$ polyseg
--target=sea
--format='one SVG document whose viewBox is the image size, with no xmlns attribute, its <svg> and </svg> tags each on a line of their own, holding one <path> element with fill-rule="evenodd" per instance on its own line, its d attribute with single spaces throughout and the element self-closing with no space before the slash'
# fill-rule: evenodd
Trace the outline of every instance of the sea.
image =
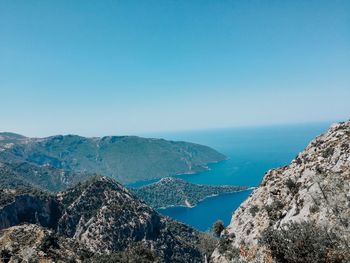
<svg viewBox="0 0 350 263">
<path fill-rule="evenodd" d="M 177 177 L 196 184 L 219 185 L 240 185 L 252 187 L 258 186 L 266 172 L 270 169 L 282 166 L 287 165 L 294 159 L 297 154 L 305 148 L 312 139 L 324 132 L 329 128 L 331 122 L 325 122 L 321 123 L 284 125 L 252 127 L 175 132 L 147 134 L 148 137 L 154 137 L 172 140 L 193 142 L 209 146 L 226 155 L 228 159 L 218 163 L 209 164 L 209 170 L 200 173 L 179 175 Z M 223 221 L 225 225 L 229 224 L 233 213 L 247 197 L 251 194 L 251 190 L 229 194 L 225 194 L 205 199 L 196 206 L 192 208 L 184 207 L 173 207 L 162 209 L 158 209 L 160 213 L 182 222 L 202 231 L 209 231 L 215 221 L 219 219 Z M 135 183 L 134 187 L 140 186 L 157 181 L 155 180 Z"/>
</svg>

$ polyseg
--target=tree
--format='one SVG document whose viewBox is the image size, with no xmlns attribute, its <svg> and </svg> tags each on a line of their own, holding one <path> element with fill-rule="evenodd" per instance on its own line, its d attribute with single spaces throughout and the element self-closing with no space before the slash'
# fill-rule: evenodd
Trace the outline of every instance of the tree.
<svg viewBox="0 0 350 263">
<path fill-rule="evenodd" d="M 225 228 L 224 224 L 222 220 L 217 220 L 213 225 L 213 230 L 216 236 L 219 237 L 221 233 Z"/>
</svg>

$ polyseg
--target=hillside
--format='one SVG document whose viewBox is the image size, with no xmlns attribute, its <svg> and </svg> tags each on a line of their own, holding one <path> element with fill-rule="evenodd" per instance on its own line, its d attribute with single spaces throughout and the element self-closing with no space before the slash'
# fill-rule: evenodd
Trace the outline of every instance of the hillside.
<svg viewBox="0 0 350 263">
<path fill-rule="evenodd" d="M 32 164 L 25 162 L 3 163 L 0 162 L 0 188 L 7 188 L 32 187 L 43 190 L 51 192 L 56 192 L 64 190 L 89 177 L 93 176 L 92 174 L 82 173 L 78 173 L 55 168 L 50 166 L 41 166 Z"/>
<path fill-rule="evenodd" d="M 78 262 L 82 261 L 101 262 L 111 259 L 119 258 L 122 260 L 117 262 L 125 262 L 138 251 L 143 251 L 143 255 L 150 256 L 151 260 L 142 262 L 202 262 L 205 254 L 208 255 L 212 252 L 208 249 L 213 241 L 207 236 L 198 232 L 187 226 L 160 215 L 135 197 L 126 189 L 112 179 L 105 177 L 95 177 L 66 191 L 55 195 L 35 190 L 12 190 L 1 189 L 0 218 L 0 246 L 1 256 L 14 260 L 19 257 L 23 260 L 49 260 L 46 262 L 56 262 L 63 257 L 63 262 Z"/>
<path fill-rule="evenodd" d="M 213 261 L 218 263 L 235 262 L 273 262 L 296 263 L 316 262 L 320 263 L 339 262 L 350 262 L 349 254 L 350 240 L 350 121 L 333 125 L 328 132 L 316 138 L 294 159 L 290 165 L 268 171 L 260 185 L 233 215 L 230 225 L 222 232 L 219 245 L 212 256 Z"/>
<path fill-rule="evenodd" d="M 157 208 L 173 206 L 195 206 L 199 202 L 205 198 L 215 195 L 226 193 L 231 193 L 239 191 L 246 190 L 248 187 L 240 186 L 218 186 L 200 185 L 189 183 L 183 180 L 169 177 L 170 178 L 164 178 L 159 181 L 158 182 L 141 187 L 132 189 L 135 195 L 152 207 Z"/>
<path fill-rule="evenodd" d="M 11 133 L 0 133 L 0 162 L 7 163 L 12 163 L 16 162 L 20 163 L 27 162 L 34 165 L 45 166 L 49 166 L 67 171 L 72 171 L 79 173 L 99 174 L 111 177 L 123 183 L 127 183 L 155 178 L 160 178 L 178 174 L 199 172 L 207 169 L 207 164 L 224 160 L 225 156 L 206 146 L 191 143 L 168 141 L 161 139 L 154 139 L 131 136 L 111 136 L 99 138 L 89 138 L 73 135 L 61 135 L 44 138 L 30 138 Z"/>
</svg>

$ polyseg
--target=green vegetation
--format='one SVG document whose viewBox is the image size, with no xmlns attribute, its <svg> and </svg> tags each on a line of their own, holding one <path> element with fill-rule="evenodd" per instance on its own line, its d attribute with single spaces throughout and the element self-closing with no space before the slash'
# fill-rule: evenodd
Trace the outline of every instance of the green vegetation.
<svg viewBox="0 0 350 263">
<path fill-rule="evenodd" d="M 255 216 L 259 211 L 259 207 L 256 205 L 254 205 L 250 207 L 249 210 L 250 213 L 254 218 Z"/>
<path fill-rule="evenodd" d="M 279 200 L 274 200 L 270 205 L 266 205 L 266 207 L 265 208 L 267 212 L 270 219 L 270 220 L 274 221 L 280 218 L 281 214 L 281 210 L 284 208 L 284 204 Z"/>
<path fill-rule="evenodd" d="M 83 173 L 75 173 L 70 171 L 66 171 L 52 167 L 48 166 L 40 166 L 31 164 L 26 162 L 22 162 L 18 163 L 0 163 L 0 187 L 3 188 L 17 189 L 18 188 L 35 188 L 47 191 L 54 192 L 65 190 L 67 188 L 72 186 L 78 182 L 90 177 L 94 175 Z"/>
<path fill-rule="evenodd" d="M 99 255 L 95 256 L 87 262 L 93 263 L 95 262 L 104 263 L 136 263 L 134 262 L 143 263 L 158 263 L 162 262 L 160 258 L 157 257 L 153 251 L 140 242 L 138 242 L 131 246 L 125 250 L 120 252 L 116 252 L 109 255 Z"/>
<path fill-rule="evenodd" d="M 328 263 L 349 262 L 345 260 L 348 256 L 348 250 L 340 248 L 342 243 L 339 237 L 338 237 L 325 227 L 319 226 L 312 222 L 311 221 L 298 223 L 292 222 L 286 225 L 283 225 L 280 229 L 268 228 L 263 234 L 260 240 L 260 243 L 267 246 L 271 250 L 271 254 L 277 262 L 288 263 L 307 263 L 311 262 Z"/>
<path fill-rule="evenodd" d="M 287 188 L 289 189 L 291 193 L 295 195 L 299 190 L 299 185 L 294 181 L 290 178 L 288 178 L 285 184 L 286 184 Z"/>
<path fill-rule="evenodd" d="M 77 173 L 87 173 L 98 174 L 112 177 L 122 183 L 129 183 L 137 181 L 164 177 L 184 173 L 192 173 L 202 171 L 206 169 L 208 163 L 224 160 L 225 156 L 206 146 L 191 143 L 168 141 L 161 139 L 142 138 L 134 136 L 111 136 L 99 138 L 89 138 L 73 135 L 64 136 L 60 135 L 41 139 L 31 138 L 27 138 L 19 135 L 7 133 L 0 133 L 0 162 L 22 163 L 25 162 L 39 166 L 48 166 Z M 58 188 L 63 185 L 58 184 Z"/>
<path fill-rule="evenodd" d="M 200 185 L 192 184 L 180 179 L 174 178 L 163 178 L 158 182 L 138 188 L 131 189 L 138 197 L 144 201 L 149 205 L 154 208 L 158 208 L 172 206 L 193 206 L 205 198 L 210 196 L 217 195 L 225 193 L 231 193 L 239 191 L 246 190 L 248 187 L 240 186 L 218 186 Z"/>
<path fill-rule="evenodd" d="M 221 232 L 225 229 L 225 228 L 224 224 L 222 220 L 217 220 L 213 225 L 213 230 L 214 234 L 218 237 L 220 237 Z"/>
</svg>

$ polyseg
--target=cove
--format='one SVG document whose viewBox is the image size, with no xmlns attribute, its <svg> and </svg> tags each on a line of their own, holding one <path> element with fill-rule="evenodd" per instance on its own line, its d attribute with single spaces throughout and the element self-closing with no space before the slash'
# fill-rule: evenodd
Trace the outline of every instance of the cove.
<svg viewBox="0 0 350 263">
<path fill-rule="evenodd" d="M 210 170 L 195 174 L 187 174 L 175 176 L 196 184 L 221 185 L 234 185 L 255 186 L 259 185 L 265 173 L 270 169 L 289 164 L 295 156 L 307 146 L 310 142 L 314 138 L 327 130 L 331 122 L 320 123 L 289 125 L 282 125 L 259 127 L 251 127 L 228 129 L 195 131 L 159 134 L 151 134 L 151 136 L 164 138 L 165 139 L 186 141 L 203 144 L 211 147 L 226 155 L 230 159 L 209 165 Z M 226 225 L 230 222 L 232 214 L 249 195 L 251 191 L 242 192 L 222 195 L 205 199 L 194 208 L 180 207 L 172 207 L 164 209 L 160 209 L 159 212 L 203 231 L 207 231 L 217 219 L 223 220 Z M 157 180 L 152 180 L 149 182 L 142 182 L 138 185 L 143 185 Z"/>
<path fill-rule="evenodd" d="M 187 207 L 171 207 L 163 209 L 157 209 L 161 214 L 165 215 L 187 224 L 193 226 L 199 230 L 204 231 L 210 231 L 213 223 L 218 219 L 223 220 L 224 224 L 227 226 L 230 222 L 232 214 L 239 206 L 249 195 L 253 190 L 248 190 L 240 192 L 228 194 L 223 194 L 218 196 L 212 197 L 207 198 L 201 202 L 196 206 L 191 208 Z"/>
</svg>

